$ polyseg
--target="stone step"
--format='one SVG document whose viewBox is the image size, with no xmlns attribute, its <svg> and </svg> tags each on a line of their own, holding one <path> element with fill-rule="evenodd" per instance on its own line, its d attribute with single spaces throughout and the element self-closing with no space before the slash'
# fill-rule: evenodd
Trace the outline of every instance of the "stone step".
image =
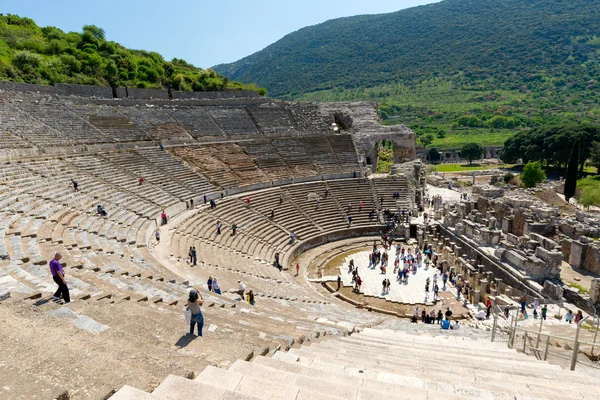
<svg viewBox="0 0 600 400">
<path fill-rule="evenodd" d="M 429 370 L 425 373 L 413 368 L 407 368 L 398 373 L 387 373 L 368 370 L 361 371 L 354 368 L 340 369 L 338 365 L 333 365 L 325 363 L 313 363 L 309 366 L 305 366 L 286 357 L 274 357 L 277 355 L 290 353 L 278 352 L 271 358 L 260 356 L 253 360 L 253 364 L 258 364 L 284 371 L 315 377 L 327 376 L 327 379 L 331 382 L 347 383 L 349 379 L 361 386 L 363 381 L 384 382 L 393 381 L 393 379 L 413 379 L 412 383 L 418 383 L 419 379 L 427 388 L 442 387 L 461 391 L 463 387 L 479 387 L 480 383 L 475 377 L 468 375 L 462 375 L 458 383 L 457 375 L 451 372 L 438 372 L 434 370 Z M 537 380 L 529 377 L 527 381 L 516 379 L 504 383 L 496 380 L 487 380 L 485 390 L 501 392 L 509 392 L 518 395 L 534 390 L 537 395 L 544 394 L 545 397 L 554 396 L 558 399 L 574 395 L 572 389 L 562 390 L 558 385 L 547 380 Z M 505 383 L 510 383 L 510 390 L 506 387 Z M 455 388 L 456 384 L 460 384 L 460 389 Z"/>
<path fill-rule="evenodd" d="M 220 381 L 205 383 L 198 380 L 192 380 L 177 376 L 170 375 L 151 393 L 154 398 L 165 400 L 190 400 L 194 399 L 211 400 L 257 400 L 261 398 L 236 392 L 223 388 Z"/>
<path fill-rule="evenodd" d="M 138 389 L 126 385 L 109 398 L 112 400 L 159 400 L 160 398 L 148 393 Z"/>
<path fill-rule="evenodd" d="M 383 344 L 371 342 L 365 342 L 353 337 L 348 337 L 340 340 L 336 345 L 340 346 L 340 349 L 357 350 L 368 346 L 372 353 L 376 351 L 383 354 L 393 354 L 402 355 L 407 353 L 417 353 L 428 352 L 432 350 L 438 350 L 447 356 L 451 356 L 469 357 L 492 357 L 499 360 L 512 360 L 529 361 L 533 362 L 538 361 L 526 355 L 515 351 L 511 352 L 496 352 L 477 349 L 461 349 L 427 345 L 412 343 L 404 343 L 396 345 Z"/>
<path fill-rule="evenodd" d="M 403 349 L 396 351 L 382 351 L 374 352 L 370 346 L 366 345 L 353 345 L 338 341 L 334 342 L 327 342 L 317 343 L 302 348 L 323 354 L 340 355 L 350 355 L 364 358 L 366 360 L 374 360 L 378 359 L 385 360 L 393 359 L 397 357 L 415 357 L 419 359 L 425 359 L 432 362 L 443 362 L 455 358 L 460 359 L 461 366 L 467 366 L 476 367 L 481 364 L 481 359 L 490 359 L 486 356 L 475 356 L 457 353 L 447 354 L 443 348 L 418 349 L 413 349 L 409 346 Z M 535 368 L 539 370 L 553 370 L 560 369 L 560 367 L 534 358 L 524 359 L 506 359 L 494 358 L 494 366 L 506 368 L 511 368 L 515 366 L 530 368 Z"/>
<path fill-rule="evenodd" d="M 290 352 L 301 357 L 299 361 L 305 365 L 309 365 L 315 360 L 324 361 L 345 366 L 354 366 L 361 369 L 366 369 L 377 368 L 381 371 L 388 369 L 400 370 L 417 367 L 425 369 L 433 369 L 443 371 L 455 369 L 458 372 L 466 374 L 475 374 L 481 376 L 491 373 L 499 373 L 504 377 L 507 375 L 517 374 L 548 379 L 557 379 L 561 375 L 562 370 L 519 367 L 510 365 L 501 367 L 493 363 L 485 363 L 481 362 L 474 366 L 463 366 L 458 359 L 448 358 L 448 360 L 439 360 L 432 362 L 426 357 L 414 358 L 406 359 L 395 357 L 373 356 L 369 357 L 364 354 L 353 355 L 347 354 L 331 354 L 320 351 L 310 350 L 306 348 L 299 349 L 291 349 Z"/>
</svg>

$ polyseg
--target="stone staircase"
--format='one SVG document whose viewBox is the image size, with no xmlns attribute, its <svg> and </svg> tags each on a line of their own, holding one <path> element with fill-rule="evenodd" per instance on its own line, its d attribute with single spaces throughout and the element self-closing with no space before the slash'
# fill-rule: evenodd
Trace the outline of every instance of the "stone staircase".
<svg viewBox="0 0 600 400">
<path fill-rule="evenodd" d="M 352 336 L 320 341 L 292 348 L 287 352 L 275 352 L 271 357 L 259 356 L 250 361 L 238 360 L 226 369 L 207 366 L 194 380 L 170 375 L 150 394 L 127 385 L 112 396 L 111 400 L 151 399 L 175 400 L 192 398 L 211 399 L 381 399 L 563 399 L 568 398 L 597 399 L 600 392 L 600 383 L 594 379 L 536 359 L 507 348 L 505 343 L 493 343 L 484 338 L 478 338 L 466 326 L 462 331 L 421 330 L 407 330 L 367 328 Z"/>
</svg>

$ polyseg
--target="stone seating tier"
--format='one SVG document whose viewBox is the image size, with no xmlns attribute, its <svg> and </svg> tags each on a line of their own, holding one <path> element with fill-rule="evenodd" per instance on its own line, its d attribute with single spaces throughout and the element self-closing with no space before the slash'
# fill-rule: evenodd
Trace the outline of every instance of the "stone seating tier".
<svg viewBox="0 0 600 400">
<path fill-rule="evenodd" d="M 277 352 L 270 357 L 260 356 L 250 361 L 238 360 L 227 368 L 207 367 L 193 380 L 170 375 L 151 394 L 128 386 L 111 396 L 111 400 L 149 399 L 186 399 L 192 393 L 208 399 L 240 398 L 245 399 L 367 399 L 375 398 L 414 399 L 448 398 L 459 399 L 485 398 L 494 399 L 519 398 L 533 398 L 558 399 L 575 397 L 592 399 L 599 388 L 597 382 L 593 379 L 529 357 L 508 349 L 504 343 L 491 343 L 485 340 L 472 340 L 465 331 L 459 333 L 466 336 L 443 334 L 438 330 L 434 337 L 426 334 L 411 335 L 401 331 L 369 328 L 351 336 L 302 345 L 287 352 Z M 567 388 L 555 382 L 576 380 L 580 383 L 576 389 Z"/>
</svg>

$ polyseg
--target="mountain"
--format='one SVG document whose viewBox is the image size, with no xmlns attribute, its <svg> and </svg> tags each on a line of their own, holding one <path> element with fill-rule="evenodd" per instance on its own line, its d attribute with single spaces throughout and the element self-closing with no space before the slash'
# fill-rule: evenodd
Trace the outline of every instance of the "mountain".
<svg viewBox="0 0 600 400">
<path fill-rule="evenodd" d="M 205 70 L 197 68 L 181 59 L 165 60 L 159 53 L 140 50 L 130 50 L 115 42 L 106 40 L 104 30 L 94 25 L 85 25 L 81 33 L 71 32 L 67 33 L 54 27 L 40 27 L 31 19 L 9 14 L 0 14 L 0 80 L 42 84 L 65 83 L 105 86 L 122 86 L 144 88 L 156 88 L 171 87 L 177 90 L 192 91 L 213 91 L 235 89 L 260 90 L 254 85 L 244 85 L 217 74 L 214 70 Z"/>
<path fill-rule="evenodd" d="M 296 96 L 301 93 L 339 87 L 373 86 L 393 80 L 412 82 L 431 77 L 448 77 L 466 83 L 480 80 L 490 85 L 517 89 L 522 82 L 545 79 L 545 74 L 552 72 L 552 76 L 591 75 L 597 79 L 600 41 L 600 2 L 586 0 L 446 0 L 439 3 L 407 9 L 388 14 L 368 15 L 335 19 L 291 33 L 265 49 L 231 64 L 216 65 L 214 69 L 232 79 L 264 85 L 273 96 Z"/>
<path fill-rule="evenodd" d="M 296 31 L 264 49 L 234 63 L 214 66 L 215 71 L 240 82 L 253 82 L 266 87 L 272 97 L 322 101 L 341 100 L 376 100 L 380 102 L 382 114 L 387 123 L 406 123 L 420 135 L 433 134 L 433 146 L 451 147 L 460 145 L 477 134 L 482 144 L 501 144 L 513 131 L 541 124 L 584 121 L 598 123 L 600 118 L 597 102 L 600 86 L 600 0 L 445 0 L 440 2 L 387 14 L 367 15 L 336 19 Z"/>
</svg>

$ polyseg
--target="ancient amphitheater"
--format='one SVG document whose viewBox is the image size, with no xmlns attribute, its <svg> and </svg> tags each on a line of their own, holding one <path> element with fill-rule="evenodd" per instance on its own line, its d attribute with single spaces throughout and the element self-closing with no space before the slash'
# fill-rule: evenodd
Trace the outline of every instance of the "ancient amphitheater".
<svg viewBox="0 0 600 400">
<path fill-rule="evenodd" d="M 323 264 L 351 250 L 369 248 L 388 222 L 384 210 L 403 210 L 414 219 L 398 227 L 393 236 L 401 242 L 420 235 L 437 244 L 437 232 L 424 233 L 417 216 L 426 204 L 425 170 L 415 158 L 414 134 L 404 127 L 382 127 L 374 103 L 288 103 L 257 97 L 250 93 L 167 95 L 161 91 L 2 84 L 0 88 L 0 399 L 311 399 L 439 398 L 450 399 L 599 398 L 598 379 L 568 371 L 490 340 L 490 331 L 463 324 L 461 330 L 440 330 L 439 325 L 413 324 L 402 317 L 422 302 L 406 302 L 407 312 L 369 306 L 329 284 Z M 204 336 L 186 335 L 185 304 L 191 287 L 203 293 Z M 47 264 L 60 251 L 73 302 L 65 305 L 50 299 L 56 288 Z M 394 142 L 395 174 L 386 176 L 368 175 L 380 140 Z M 256 295 L 256 304 L 251 306 L 237 294 L 239 279 Z M 207 291 L 208 276 L 218 277 L 222 294 Z M 197 248 L 197 266 L 187 262 L 190 246 Z M 160 224 L 163 211 L 169 216 L 167 225 Z M 108 213 L 104 218 L 96 213 L 99 205 Z M 284 270 L 273 267 L 277 255 Z"/>
</svg>

